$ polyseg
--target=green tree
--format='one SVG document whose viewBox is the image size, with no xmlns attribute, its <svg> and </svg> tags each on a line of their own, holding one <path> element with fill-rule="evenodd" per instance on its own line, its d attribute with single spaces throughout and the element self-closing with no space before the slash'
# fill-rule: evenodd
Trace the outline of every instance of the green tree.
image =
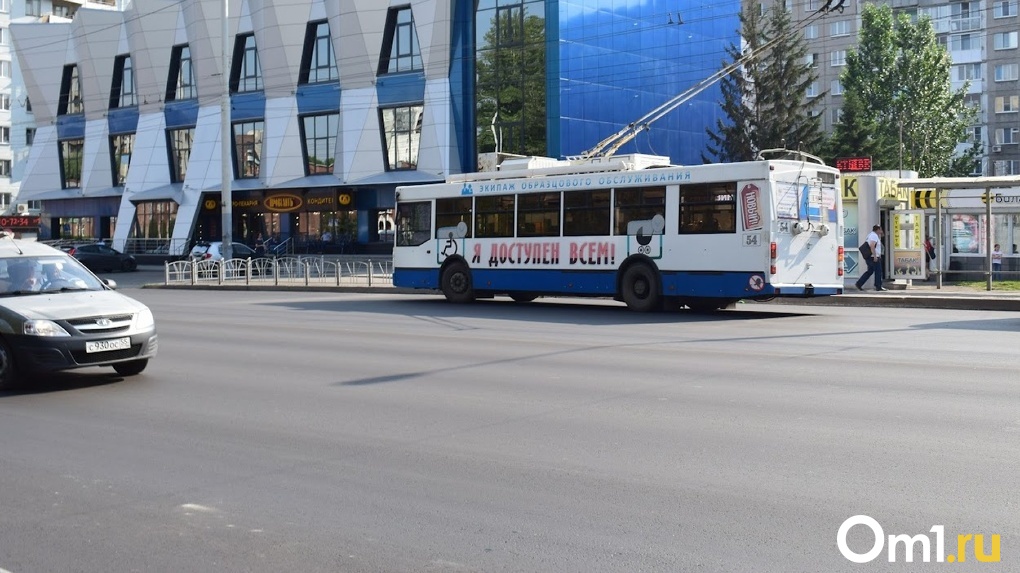
<svg viewBox="0 0 1020 573">
<path fill-rule="evenodd" d="M 849 155 L 871 155 L 875 169 L 903 169 L 917 171 L 921 177 L 941 176 L 972 170 L 981 148 L 975 146 L 961 158 L 953 158 L 957 144 L 965 141 L 976 110 L 966 105 L 965 98 L 968 85 L 953 93 L 950 82 L 951 61 L 945 48 L 939 44 L 929 19 L 921 18 L 914 24 L 905 13 L 895 17 L 890 6 L 867 4 L 863 10 L 859 46 L 848 54 L 846 68 L 841 76 L 844 93 L 843 115 L 834 130 L 829 146 L 830 157 Z"/>
<path fill-rule="evenodd" d="M 704 161 L 716 160 L 725 162 L 751 160 L 763 149 L 785 147 L 818 153 L 824 141 L 819 116 L 812 113 L 812 105 L 804 106 L 808 89 L 818 78 L 806 60 L 807 48 L 802 34 L 792 23 L 789 12 L 779 3 L 775 3 L 764 18 L 757 9 L 743 10 L 740 16 L 741 32 L 747 48 L 758 54 L 741 68 L 721 80 L 722 108 L 726 120 L 718 120 L 714 130 L 708 129 L 708 154 L 701 155 Z M 738 46 L 731 44 L 726 50 L 733 63 L 744 57 Z"/>
</svg>

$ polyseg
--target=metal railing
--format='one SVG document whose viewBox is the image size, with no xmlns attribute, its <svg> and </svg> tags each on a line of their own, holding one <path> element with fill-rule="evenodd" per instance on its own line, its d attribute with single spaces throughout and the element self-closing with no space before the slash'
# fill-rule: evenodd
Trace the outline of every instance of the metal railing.
<svg viewBox="0 0 1020 573">
<path fill-rule="evenodd" d="M 273 259 L 232 259 L 224 261 L 184 260 L 165 263 L 165 285 L 243 285 L 307 286 L 392 286 L 392 262 L 387 260 L 333 260 L 322 257 L 296 257 L 286 256 Z"/>
</svg>

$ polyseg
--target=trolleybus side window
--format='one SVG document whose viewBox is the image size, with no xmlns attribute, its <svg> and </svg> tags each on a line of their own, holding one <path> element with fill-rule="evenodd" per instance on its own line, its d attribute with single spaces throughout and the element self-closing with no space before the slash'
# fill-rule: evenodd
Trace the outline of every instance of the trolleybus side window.
<svg viewBox="0 0 1020 573">
<path fill-rule="evenodd" d="M 431 202 L 427 201 L 418 202 L 400 203 L 397 208 L 396 233 L 396 246 L 416 246 L 424 244 L 432 238 L 431 218 L 432 212 Z"/>
<path fill-rule="evenodd" d="M 723 182 L 680 186 L 680 209 L 679 234 L 736 233 L 736 182 Z"/>
<path fill-rule="evenodd" d="M 665 187 L 650 187 L 646 188 L 615 189 L 616 216 L 615 223 L 616 235 L 627 235 L 628 223 L 632 221 L 650 220 L 657 214 L 665 219 L 665 201 L 666 191 Z M 664 230 L 659 229 L 657 234 L 663 234 Z"/>
<path fill-rule="evenodd" d="M 564 215 L 563 232 L 564 236 L 610 235 L 611 208 L 610 190 L 598 190 L 596 191 L 567 191 L 564 196 Z"/>
<path fill-rule="evenodd" d="M 495 196 L 475 197 L 475 237 L 479 238 L 504 237 L 514 237 L 515 195 L 501 195 Z"/>
<path fill-rule="evenodd" d="M 472 197 L 455 197 L 457 198 L 436 199 L 436 230 L 437 238 L 447 238 L 445 237 L 439 237 L 441 230 L 447 228 L 456 228 L 460 223 L 464 223 L 464 228 L 465 233 L 464 237 L 468 238 L 472 237 Z"/>
<path fill-rule="evenodd" d="M 518 237 L 560 237 L 560 216 L 561 194 L 557 193 L 541 193 L 522 195 L 518 196 Z"/>
</svg>

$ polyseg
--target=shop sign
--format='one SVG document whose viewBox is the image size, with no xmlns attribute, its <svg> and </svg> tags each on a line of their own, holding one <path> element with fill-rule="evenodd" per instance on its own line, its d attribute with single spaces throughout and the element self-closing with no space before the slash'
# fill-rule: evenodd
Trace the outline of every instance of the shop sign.
<svg viewBox="0 0 1020 573">
<path fill-rule="evenodd" d="M 0 228 L 7 230 L 35 230 L 39 227 L 41 218 L 37 215 L 29 216 L 0 216 Z"/>
<path fill-rule="evenodd" d="M 278 194 L 267 196 L 263 201 L 264 207 L 271 212 L 290 212 L 300 210 L 303 204 L 303 200 L 299 195 L 293 194 Z"/>
<path fill-rule="evenodd" d="M 353 197 L 351 193 L 344 192 L 338 195 L 338 201 L 341 206 L 350 206 L 353 202 Z"/>
</svg>

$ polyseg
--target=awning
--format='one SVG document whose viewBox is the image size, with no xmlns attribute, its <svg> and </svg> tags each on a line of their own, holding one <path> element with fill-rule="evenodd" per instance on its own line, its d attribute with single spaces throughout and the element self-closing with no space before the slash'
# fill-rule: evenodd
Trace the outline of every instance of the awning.
<svg viewBox="0 0 1020 573">
<path fill-rule="evenodd" d="M 271 189 L 300 188 L 313 188 L 336 187 L 343 185 L 341 180 L 329 173 L 324 175 L 315 175 L 307 176 L 283 182 L 272 186 Z"/>
<path fill-rule="evenodd" d="M 442 176 L 415 170 L 400 170 L 380 173 L 367 177 L 353 181 L 348 181 L 346 185 L 390 185 L 394 186 L 433 183 L 444 183 L 446 179 Z"/>
<path fill-rule="evenodd" d="M 180 203 L 183 195 L 183 183 L 172 183 L 166 185 L 127 194 L 128 199 L 133 202 L 147 201 L 170 200 Z"/>
<path fill-rule="evenodd" d="M 49 200 L 72 199 L 77 199 L 83 197 L 81 188 L 72 188 L 70 189 L 54 189 L 31 192 L 19 192 L 18 200 L 22 202 L 32 200 Z"/>
<path fill-rule="evenodd" d="M 268 189 L 260 179 L 238 179 L 231 182 L 231 191 L 263 190 Z M 215 184 L 200 190 L 204 193 L 215 192 L 221 191 L 221 185 Z"/>
<path fill-rule="evenodd" d="M 81 197 L 88 198 L 111 197 L 118 197 L 123 195 L 124 189 L 123 187 L 108 187 L 95 190 L 86 189 Z"/>
</svg>

